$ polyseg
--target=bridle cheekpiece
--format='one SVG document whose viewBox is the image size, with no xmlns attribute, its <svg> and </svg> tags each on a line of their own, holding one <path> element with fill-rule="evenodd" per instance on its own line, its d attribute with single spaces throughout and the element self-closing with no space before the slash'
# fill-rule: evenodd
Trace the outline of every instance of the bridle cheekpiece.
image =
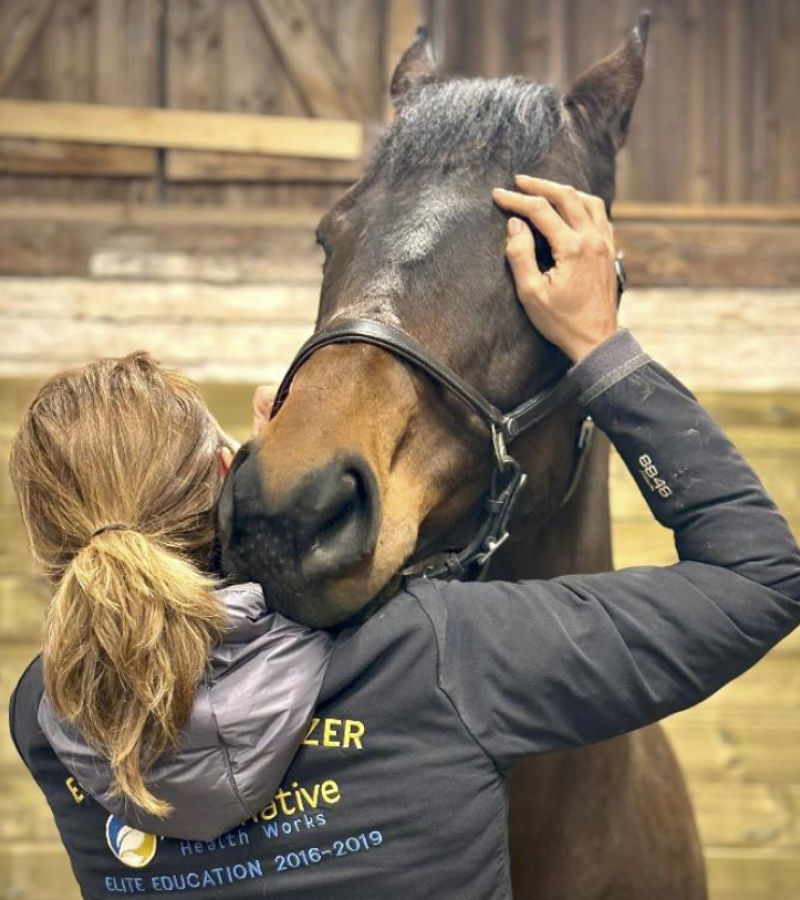
<svg viewBox="0 0 800 900">
<path fill-rule="evenodd" d="M 509 454 L 508 445 L 521 435 L 536 427 L 578 395 L 578 388 L 568 374 L 510 411 L 504 413 L 454 371 L 439 361 L 413 337 L 393 326 L 366 318 L 348 318 L 318 331 L 302 346 L 289 368 L 278 390 L 271 412 L 271 418 L 276 415 L 287 398 L 295 375 L 312 354 L 323 347 L 338 344 L 360 342 L 379 347 L 406 361 L 444 387 L 485 422 L 491 435 L 495 464 L 489 493 L 484 502 L 484 518 L 474 538 L 460 551 L 447 553 L 443 562 L 426 566 L 420 571 L 411 567 L 405 572 L 440 578 L 457 579 L 481 577 L 493 555 L 509 538 L 509 523 L 516 503 L 527 478 L 516 459 Z M 576 490 L 593 433 L 591 417 L 582 419 L 576 443 L 576 454 L 569 486 L 559 506 L 565 505 Z M 627 284 L 624 269 L 619 255 L 616 261 L 618 292 L 620 298 Z"/>
</svg>

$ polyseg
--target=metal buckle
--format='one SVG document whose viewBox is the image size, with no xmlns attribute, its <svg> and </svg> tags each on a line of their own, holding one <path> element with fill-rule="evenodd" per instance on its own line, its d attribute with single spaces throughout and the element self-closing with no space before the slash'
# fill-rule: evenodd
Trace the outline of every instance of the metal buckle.
<svg viewBox="0 0 800 900">
<path fill-rule="evenodd" d="M 491 426 L 492 441 L 494 453 L 500 471 L 504 471 L 510 459 L 507 449 L 506 443 L 502 432 L 494 423 Z"/>
<path fill-rule="evenodd" d="M 485 566 L 486 564 L 496 552 L 506 541 L 510 535 L 509 531 L 505 531 L 498 539 L 489 538 L 486 542 L 486 550 L 482 553 L 476 556 L 476 562 L 481 566 Z"/>
</svg>

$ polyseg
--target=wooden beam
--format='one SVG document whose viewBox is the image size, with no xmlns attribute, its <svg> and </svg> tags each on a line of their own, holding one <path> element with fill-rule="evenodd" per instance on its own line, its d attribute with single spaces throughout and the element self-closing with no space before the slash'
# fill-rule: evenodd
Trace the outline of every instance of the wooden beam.
<svg viewBox="0 0 800 900">
<path fill-rule="evenodd" d="M 312 115 L 323 117 L 363 118 L 365 114 L 349 87 L 344 69 L 322 31 L 310 4 L 305 0 L 252 0 L 252 4 L 289 76 Z M 369 77 L 369 73 L 362 73 L 362 77 Z"/>
<path fill-rule="evenodd" d="M 9 138 L 0 138 L 0 173 L 106 177 L 151 177 L 157 172 L 156 150 L 145 148 L 37 141 Z"/>
<path fill-rule="evenodd" d="M 363 171 L 363 161 L 316 160 L 243 154 L 181 151 L 175 150 L 167 154 L 167 178 L 172 181 L 195 181 L 298 182 L 351 184 L 359 178 Z"/>
<path fill-rule="evenodd" d="M 193 150 L 205 150 L 325 159 L 356 160 L 362 158 L 363 126 L 358 122 L 181 110 L 172 110 L 34 101 L 0 100 L 0 136 L 34 139 Z"/>
<path fill-rule="evenodd" d="M 724 204 L 718 205 L 696 204 L 628 203 L 614 204 L 614 218 L 619 221 L 648 220 L 698 221 L 709 220 L 736 223 L 752 222 L 777 223 L 800 222 L 800 206 L 792 205 Z"/>
<path fill-rule="evenodd" d="M 53 4 L 53 0 L 7 0 L 0 8 L 0 95 L 5 91 L 40 31 Z"/>
<path fill-rule="evenodd" d="M 662 217 L 657 207 L 638 207 L 629 219 L 620 207 L 615 231 L 619 246 L 626 251 L 625 262 L 632 287 L 800 288 L 800 230 L 797 226 L 797 208 L 757 208 L 752 212 L 737 208 L 732 219 L 723 218 L 721 209 L 710 220 Z M 325 210 L 282 207 L 270 209 L 249 208 L 231 209 L 188 207 L 162 208 L 96 204 L 89 206 L 11 204 L 0 204 L 0 273 L 31 274 L 63 274 L 75 271 L 70 255 L 76 245 L 96 246 L 99 239 L 93 229 L 101 224 L 107 232 L 125 223 L 146 229 L 166 227 L 168 223 L 196 232 L 202 229 L 215 229 L 222 235 L 227 229 L 248 228 L 254 231 L 272 226 L 307 229 L 309 235 Z M 243 156 L 242 178 L 254 162 Z M 183 175 L 202 174 L 196 169 L 182 169 Z M 50 235 L 53 243 L 48 245 L 44 235 Z M 264 169 L 252 174 L 268 174 Z M 217 165 L 212 157 L 208 165 Z"/>
</svg>

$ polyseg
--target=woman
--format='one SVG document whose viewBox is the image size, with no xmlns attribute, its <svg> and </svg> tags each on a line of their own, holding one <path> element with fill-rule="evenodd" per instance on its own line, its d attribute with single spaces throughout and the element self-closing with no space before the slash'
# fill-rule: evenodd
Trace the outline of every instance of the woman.
<svg viewBox="0 0 800 900">
<path fill-rule="evenodd" d="M 338 634 L 308 733 L 273 799 L 248 821 L 212 841 L 164 840 L 123 827 L 75 785 L 35 723 L 43 692 L 41 673 L 34 668 L 22 679 L 12 712 L 12 725 L 23 757 L 48 798 L 85 896 L 176 891 L 189 897 L 428 898 L 498 898 L 510 896 L 506 828 L 505 772 L 522 756 L 597 741 L 646 724 L 702 699 L 755 662 L 800 620 L 800 551 L 757 478 L 689 393 L 644 354 L 629 334 L 617 331 L 612 234 L 601 202 L 536 179 L 524 186 L 551 203 L 504 191 L 495 197 L 503 207 L 532 221 L 550 242 L 557 265 L 544 276 L 536 269 L 531 231 L 522 219 L 510 218 L 508 254 L 522 301 L 536 327 L 576 363 L 569 376 L 582 387 L 581 401 L 617 446 L 661 522 L 675 531 L 681 562 L 675 566 L 517 584 L 442 584 L 419 579 L 366 621 Z M 204 783 L 196 781 L 195 815 L 209 833 L 226 827 L 211 803 L 202 809 Z M 234 497 L 243 466 L 228 483 Z M 650 490 L 658 477 L 666 490 Z"/>
</svg>

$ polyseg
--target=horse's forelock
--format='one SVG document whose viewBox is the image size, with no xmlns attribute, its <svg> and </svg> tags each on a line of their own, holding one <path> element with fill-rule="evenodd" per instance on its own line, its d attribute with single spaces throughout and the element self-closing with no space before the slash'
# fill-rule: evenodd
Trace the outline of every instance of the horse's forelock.
<svg viewBox="0 0 800 900">
<path fill-rule="evenodd" d="M 385 175 L 395 184 L 421 176 L 462 172 L 473 175 L 530 172 L 545 158 L 565 124 L 565 114 L 558 92 L 550 86 L 532 83 L 520 78 L 499 79 L 457 79 L 427 83 L 420 88 L 403 105 L 393 123 L 384 136 L 371 162 L 369 176 Z"/>
</svg>

